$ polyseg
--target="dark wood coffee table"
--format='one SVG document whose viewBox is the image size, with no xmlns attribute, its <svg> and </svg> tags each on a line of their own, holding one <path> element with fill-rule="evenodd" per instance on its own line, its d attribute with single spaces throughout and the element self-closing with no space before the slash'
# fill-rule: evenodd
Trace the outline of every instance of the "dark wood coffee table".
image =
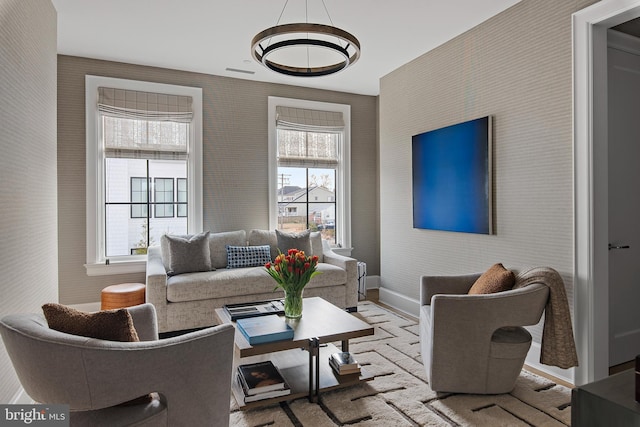
<svg viewBox="0 0 640 427">
<path fill-rule="evenodd" d="M 321 298 L 304 298 L 302 319 L 287 321 L 295 330 L 293 339 L 261 344 L 252 346 L 237 329 L 235 335 L 234 376 L 238 365 L 267 360 L 271 360 L 279 369 L 291 389 L 291 394 L 280 397 L 252 402 L 245 404 L 243 391 L 236 381 L 232 381 L 234 394 L 240 408 L 244 409 L 284 400 L 289 400 L 307 396 L 312 401 L 317 401 L 320 392 L 351 385 L 374 378 L 362 367 L 360 375 L 355 374 L 340 376 L 334 373 L 328 362 L 329 356 L 333 353 L 340 351 L 349 351 L 349 339 L 375 334 L 372 326 Z M 233 323 L 223 308 L 214 310 L 220 323 Z M 332 342 L 341 342 L 341 350 L 336 347 Z"/>
</svg>

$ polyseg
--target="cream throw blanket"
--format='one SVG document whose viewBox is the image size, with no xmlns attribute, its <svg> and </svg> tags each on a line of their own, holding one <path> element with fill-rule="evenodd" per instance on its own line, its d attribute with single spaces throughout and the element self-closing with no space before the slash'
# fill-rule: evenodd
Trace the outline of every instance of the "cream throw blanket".
<svg viewBox="0 0 640 427">
<path fill-rule="evenodd" d="M 564 283 L 559 273 L 552 268 L 544 267 L 537 267 L 517 274 L 514 288 L 524 287 L 534 283 L 543 283 L 549 287 L 550 293 L 545 309 L 545 318 L 542 338 L 540 362 L 547 365 L 551 365 L 566 369 L 572 367 L 578 366 L 578 361 L 573 333 L 570 313 Z"/>
</svg>

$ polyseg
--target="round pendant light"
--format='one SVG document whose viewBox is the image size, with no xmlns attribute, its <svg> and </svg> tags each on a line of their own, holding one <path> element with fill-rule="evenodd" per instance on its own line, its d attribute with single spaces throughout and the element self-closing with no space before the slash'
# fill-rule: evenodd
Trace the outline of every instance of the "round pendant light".
<svg viewBox="0 0 640 427">
<path fill-rule="evenodd" d="M 251 48 L 254 59 L 273 71 L 289 76 L 304 77 L 314 77 L 330 75 L 341 71 L 354 64 L 360 56 L 360 43 L 354 35 L 342 29 L 329 25 L 305 22 L 277 25 L 266 29 L 258 33 L 251 41 Z M 290 52 L 303 49 L 304 60 L 294 61 Z M 326 53 L 315 53 L 326 49 Z"/>
</svg>

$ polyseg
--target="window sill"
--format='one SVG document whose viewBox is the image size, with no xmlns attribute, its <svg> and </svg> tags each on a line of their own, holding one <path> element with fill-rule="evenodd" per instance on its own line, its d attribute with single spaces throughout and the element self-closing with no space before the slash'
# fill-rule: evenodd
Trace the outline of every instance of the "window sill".
<svg viewBox="0 0 640 427">
<path fill-rule="evenodd" d="M 112 262 L 108 264 L 103 263 L 85 264 L 86 271 L 88 276 L 99 276 L 123 274 L 134 273 L 144 273 L 146 270 L 146 261 L 142 260 L 143 261 L 128 261 Z"/>
<path fill-rule="evenodd" d="M 331 247 L 332 251 L 340 255 L 351 257 L 351 253 L 353 248 L 339 247 Z"/>
</svg>

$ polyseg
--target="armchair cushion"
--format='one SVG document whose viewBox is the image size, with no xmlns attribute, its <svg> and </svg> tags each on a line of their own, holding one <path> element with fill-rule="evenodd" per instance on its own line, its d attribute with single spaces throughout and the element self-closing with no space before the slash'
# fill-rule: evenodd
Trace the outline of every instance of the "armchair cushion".
<svg viewBox="0 0 640 427">
<path fill-rule="evenodd" d="M 169 244 L 169 267 L 168 275 L 174 275 L 193 272 L 208 271 L 212 270 L 209 243 L 209 231 L 188 237 L 166 235 L 164 236 L 167 240 Z"/>
<path fill-rule="evenodd" d="M 131 342 L 138 342 L 139 338 L 135 328 L 131 315 L 126 309 L 106 310 L 93 313 L 89 313 L 77 310 L 60 304 L 50 303 L 42 305 L 44 315 L 50 328 L 62 332 L 69 334 L 112 341 Z"/>
<path fill-rule="evenodd" d="M 468 294 L 487 294 L 500 292 L 512 289 L 515 283 L 515 276 L 512 271 L 505 269 L 501 263 L 497 263 L 492 266 L 478 278 L 469 290 Z"/>
</svg>

